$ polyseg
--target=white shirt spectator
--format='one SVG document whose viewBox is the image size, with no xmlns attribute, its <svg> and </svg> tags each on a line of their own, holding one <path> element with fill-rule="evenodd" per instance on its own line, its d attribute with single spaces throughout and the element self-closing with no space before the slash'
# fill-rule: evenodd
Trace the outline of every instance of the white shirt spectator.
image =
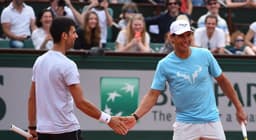
<svg viewBox="0 0 256 140">
<path fill-rule="evenodd" d="M 42 48 L 40 48 L 45 39 L 47 35 L 43 29 L 42 28 L 39 28 L 35 29 L 32 33 L 32 34 L 31 38 L 34 46 L 36 50 L 40 50 Z M 51 49 L 53 46 L 53 41 L 51 40 L 47 42 L 45 46 L 46 48 L 44 49 Z"/>
<path fill-rule="evenodd" d="M 219 28 L 215 28 L 215 30 L 211 38 L 209 39 L 207 35 L 206 27 L 201 27 L 203 28 L 197 28 L 194 33 L 194 41 L 196 46 L 209 49 L 218 48 L 224 48 L 225 46 L 225 33 L 220 29 Z"/>
<path fill-rule="evenodd" d="M 256 47 L 256 22 L 254 22 L 248 27 L 254 32 L 253 43 Z"/>
<path fill-rule="evenodd" d="M 24 2 L 23 7 L 23 8 L 21 12 L 19 12 L 13 7 L 13 3 L 12 2 L 2 11 L 1 18 L 1 23 L 11 23 L 11 29 L 10 29 L 12 33 L 18 36 L 25 35 L 30 36 L 31 34 L 30 26 L 31 20 L 31 19 L 35 20 L 35 15 L 34 11 L 32 7 L 25 4 Z"/>
</svg>

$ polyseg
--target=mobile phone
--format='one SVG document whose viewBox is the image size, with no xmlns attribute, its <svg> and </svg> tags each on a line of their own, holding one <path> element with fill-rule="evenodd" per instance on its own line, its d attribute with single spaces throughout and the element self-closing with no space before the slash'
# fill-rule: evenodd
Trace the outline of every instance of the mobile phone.
<svg viewBox="0 0 256 140">
<path fill-rule="evenodd" d="M 135 36 L 133 37 L 137 38 L 141 38 L 141 32 L 137 32 L 139 31 L 135 32 Z"/>
</svg>

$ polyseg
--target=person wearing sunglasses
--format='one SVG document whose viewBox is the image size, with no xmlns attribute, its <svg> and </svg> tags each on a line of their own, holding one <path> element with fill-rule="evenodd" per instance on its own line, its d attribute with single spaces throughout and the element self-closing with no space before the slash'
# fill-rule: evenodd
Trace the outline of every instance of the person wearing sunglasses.
<svg viewBox="0 0 256 140">
<path fill-rule="evenodd" d="M 184 13 L 180 11 L 181 9 L 181 0 L 167 0 L 165 4 L 166 10 L 161 14 L 157 16 L 150 17 L 146 17 L 145 20 L 147 28 L 150 34 L 151 40 L 151 42 L 156 43 L 162 43 L 166 42 L 164 40 L 166 33 L 168 33 L 171 23 L 176 20 L 176 18 L 180 15 L 185 15 L 190 19 L 191 19 L 189 15 Z"/>
<path fill-rule="evenodd" d="M 245 38 L 245 34 L 242 32 L 238 30 L 233 33 L 232 32 L 231 39 L 231 45 L 224 48 L 230 53 L 227 54 L 242 55 L 255 55 L 254 51 L 248 46 L 247 47 L 244 40 Z"/>
</svg>

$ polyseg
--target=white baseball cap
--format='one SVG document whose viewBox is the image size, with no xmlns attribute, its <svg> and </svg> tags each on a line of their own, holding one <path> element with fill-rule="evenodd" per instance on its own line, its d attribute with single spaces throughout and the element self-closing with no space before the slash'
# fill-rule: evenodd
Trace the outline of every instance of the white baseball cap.
<svg viewBox="0 0 256 140">
<path fill-rule="evenodd" d="M 189 31 L 192 32 L 190 25 L 190 23 L 186 20 L 177 20 L 173 22 L 170 27 L 170 32 L 171 34 L 180 35 L 184 33 Z"/>
</svg>

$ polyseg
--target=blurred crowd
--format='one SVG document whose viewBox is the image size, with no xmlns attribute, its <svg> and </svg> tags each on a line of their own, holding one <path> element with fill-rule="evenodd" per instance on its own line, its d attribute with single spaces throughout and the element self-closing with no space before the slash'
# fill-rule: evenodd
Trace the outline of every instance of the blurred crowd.
<svg viewBox="0 0 256 140">
<path fill-rule="evenodd" d="M 3 33 L 2 40 L 9 40 L 9 48 L 23 48 L 25 40 L 30 40 L 36 50 L 45 49 L 50 49 L 54 46 L 49 29 L 54 18 L 58 16 L 65 16 L 75 20 L 78 36 L 73 49 L 80 50 L 103 49 L 108 50 L 108 43 L 110 43 L 108 38 L 111 33 L 111 29 L 115 28 L 118 32 L 112 42 L 115 48 L 110 51 L 123 52 L 163 53 L 168 53 L 172 51 L 174 46 L 169 37 L 170 24 L 176 20 L 185 20 L 193 26 L 193 33 L 191 36 L 193 42 L 191 46 L 209 49 L 213 54 L 256 55 L 256 22 L 251 23 L 248 27 L 248 31 L 244 32 L 240 30 L 230 32 L 226 19 L 220 16 L 220 8 L 223 7 L 237 8 L 242 7 L 256 7 L 256 1 L 252 0 L 87 0 L 51 0 L 47 1 L 49 7 L 36 10 L 40 11 L 36 15 L 33 7 L 21 0 L 11 0 L 1 12 L 1 26 Z M 161 5 L 165 8 L 158 15 L 144 16 L 142 11 L 138 11 L 141 3 L 146 3 L 154 5 Z M 200 16 L 197 21 L 192 20 L 192 14 L 194 6 L 206 8 L 206 13 Z M 110 7 L 111 4 L 120 4 L 122 7 L 118 18 L 114 18 L 115 9 Z M 74 4 L 75 1 L 84 4 L 82 9 L 78 9 Z M 159 44 L 162 46 L 157 50 L 152 49 L 152 44 Z"/>
</svg>

